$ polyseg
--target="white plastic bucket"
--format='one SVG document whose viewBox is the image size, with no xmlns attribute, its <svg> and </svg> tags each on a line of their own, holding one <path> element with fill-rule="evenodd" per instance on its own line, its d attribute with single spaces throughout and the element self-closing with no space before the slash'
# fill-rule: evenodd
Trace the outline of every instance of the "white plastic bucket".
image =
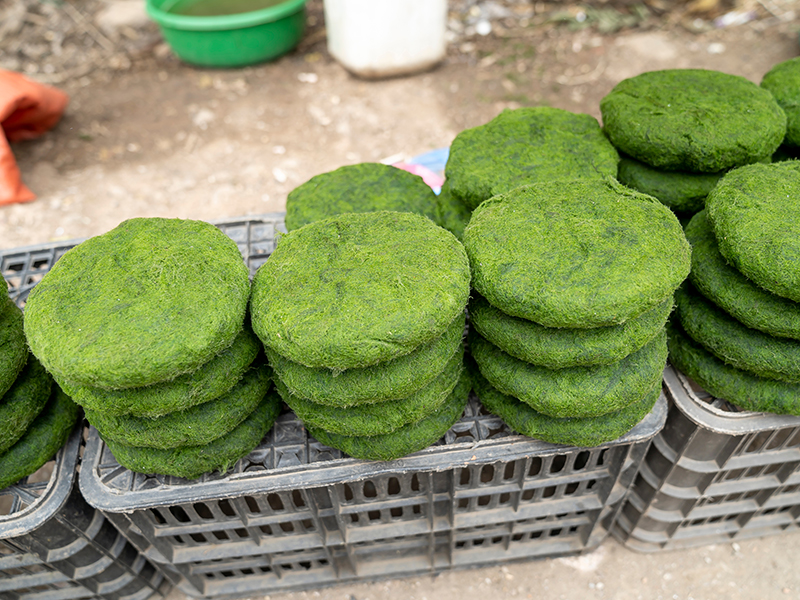
<svg viewBox="0 0 800 600">
<path fill-rule="evenodd" d="M 373 78 L 407 74 L 428 69 L 444 59 L 446 48 L 445 36 L 447 13 L 447 0 L 324 0 L 324 5 L 329 53 L 348 70 L 361 77 Z"/>
</svg>

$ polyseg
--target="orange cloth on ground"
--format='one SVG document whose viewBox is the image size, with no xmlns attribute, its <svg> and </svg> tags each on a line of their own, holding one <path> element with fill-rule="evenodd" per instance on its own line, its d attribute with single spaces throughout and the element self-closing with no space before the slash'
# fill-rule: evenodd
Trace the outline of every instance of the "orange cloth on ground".
<svg viewBox="0 0 800 600">
<path fill-rule="evenodd" d="M 60 119 L 68 102 L 68 96 L 58 89 L 32 81 L 15 72 L 0 70 L 0 161 L 0 205 L 25 202 L 35 199 L 35 195 L 21 181 L 20 172 L 12 153 L 9 142 L 32 139 L 42 134 L 54 126 Z"/>
</svg>

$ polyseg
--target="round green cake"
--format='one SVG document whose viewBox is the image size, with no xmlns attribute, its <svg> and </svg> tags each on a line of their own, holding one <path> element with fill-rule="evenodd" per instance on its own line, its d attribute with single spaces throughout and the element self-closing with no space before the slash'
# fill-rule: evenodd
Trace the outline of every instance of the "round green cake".
<svg viewBox="0 0 800 600">
<path fill-rule="evenodd" d="M 601 178 L 616 175 L 619 156 L 602 131 L 596 119 L 592 116 L 549 107 L 527 107 L 505 111 L 484 125 L 463 131 L 456 136 L 451 145 L 445 173 L 450 193 L 472 210 L 489 197 L 506 192 L 521 185 L 563 179 Z"/>
<path fill-rule="evenodd" d="M 474 293 L 469 305 L 470 324 L 481 336 L 508 354 L 525 362 L 553 369 L 611 364 L 623 359 L 643 346 L 661 331 L 673 307 L 672 295 L 656 307 L 620 325 L 587 329 L 545 327 L 531 321 L 510 316 L 495 308 L 483 297 Z"/>
<path fill-rule="evenodd" d="M 800 210 L 797 199 L 797 191 L 800 187 L 800 161 L 787 161 L 766 165 L 762 164 L 750 165 L 736 169 L 726 174 L 707 199 L 707 214 L 716 238 L 720 252 L 730 264 L 759 286 L 779 296 L 800 302 Z"/>
<path fill-rule="evenodd" d="M 261 347 L 259 339 L 246 327 L 238 335 L 231 346 L 195 371 L 178 377 L 170 381 L 145 387 L 120 390 L 110 390 L 74 384 L 57 377 L 57 381 L 65 392 L 86 410 L 110 417 L 128 415 L 135 417 L 158 417 L 208 402 L 225 394 L 236 384 L 257 356 Z"/>
<path fill-rule="evenodd" d="M 333 171 L 318 175 L 293 190 L 287 197 L 285 222 L 287 230 L 291 231 L 312 222 L 343 213 L 358 213 L 387 210 L 411 212 L 434 219 L 436 199 L 434 192 L 419 176 L 395 167 L 378 163 L 362 163 L 342 167 Z"/>
<path fill-rule="evenodd" d="M 120 465 L 138 473 L 171 475 L 188 479 L 195 479 L 206 473 L 217 471 L 224 474 L 239 460 L 255 449 L 273 425 L 282 408 L 282 401 L 274 388 L 266 396 L 253 413 L 226 435 L 218 438 L 205 445 L 165 449 L 147 448 L 124 445 L 109 439 L 104 441 Z"/>
<path fill-rule="evenodd" d="M 690 268 L 690 247 L 674 214 L 656 199 L 631 190 L 610 178 L 606 180 L 555 182 L 524 186 L 484 202 L 473 214 L 463 239 L 473 272 L 473 287 L 494 306 L 507 314 L 532 321 L 548 327 L 591 328 L 622 324 L 663 303 L 686 277 Z"/>
<path fill-rule="evenodd" d="M 267 356 L 278 377 L 293 394 L 318 404 L 341 408 L 403 398 L 416 392 L 428 384 L 442 372 L 449 361 L 462 345 L 462 339 L 465 327 L 465 313 L 456 318 L 443 335 L 404 356 L 368 367 L 349 369 L 337 373 L 325 368 L 310 368 L 283 358 L 278 353 L 266 347 Z"/>
<path fill-rule="evenodd" d="M 443 405 L 458 382 L 463 370 L 463 347 L 450 360 L 441 374 L 424 387 L 406 398 L 344 408 L 320 405 L 292 394 L 280 380 L 276 380 L 277 389 L 286 403 L 308 427 L 346 436 L 370 436 L 387 434 L 409 423 L 421 420 L 437 410 Z"/>
<path fill-rule="evenodd" d="M 12 386 L 0 399 L 0 455 L 19 440 L 34 420 L 42 411 L 51 395 L 52 379 L 42 366 L 34 357 L 30 357 L 26 366 Z"/>
<path fill-rule="evenodd" d="M 0 397 L 9 390 L 25 366 L 28 355 L 28 349 L 24 335 L 22 311 L 11 301 L 6 294 L 0 294 Z"/>
<path fill-rule="evenodd" d="M 230 432 L 254 411 L 264 398 L 271 382 L 270 368 L 265 365 L 251 367 L 233 388 L 218 398 L 196 406 L 154 418 L 127 416 L 110 416 L 92 411 L 86 411 L 86 418 L 101 434 L 104 439 L 130 446 L 165 449 L 178 447 L 204 445 Z"/>
<path fill-rule="evenodd" d="M 662 327 L 661 333 L 639 350 L 618 362 L 610 365 L 551 369 L 532 365 L 508 355 L 473 332 L 469 336 L 470 352 L 478 366 L 482 375 L 497 390 L 527 404 L 537 412 L 555 418 L 582 418 L 595 417 L 616 412 L 638 401 L 660 381 L 667 359 L 666 337 Z"/>
<path fill-rule="evenodd" d="M 365 367 L 405 355 L 440 336 L 465 309 L 469 293 L 470 274 L 468 261 L 462 245 L 453 235 L 426 218 L 409 213 L 381 211 L 369 213 L 349 213 L 318 221 L 281 237 L 273 254 L 259 269 L 254 279 L 251 303 L 251 317 L 253 329 L 265 346 L 292 361 L 311 367 L 341 370 Z"/>
<path fill-rule="evenodd" d="M 786 134 L 784 140 L 784 144 L 794 147 L 800 146 L 800 57 L 796 57 L 777 64 L 770 69 L 764 76 L 760 85 L 771 93 L 784 111 L 787 118 Z"/>
<path fill-rule="evenodd" d="M 440 193 L 437 197 L 436 204 L 435 217 L 434 221 L 440 226 L 454 234 L 458 240 L 462 240 L 464 230 L 470 219 L 471 215 L 470 209 L 456 197 L 452 194 L 448 180 L 443 185 Z"/>
<path fill-rule="evenodd" d="M 706 197 L 725 173 L 694 173 L 682 171 L 669 171 L 654 168 L 642 162 L 626 156 L 621 156 L 617 178 L 621 183 L 638 191 L 655 197 L 674 211 L 680 213 L 696 213 L 704 207 Z"/>
<path fill-rule="evenodd" d="M 18 441 L 6 451 L 0 454 L 0 490 L 35 472 L 47 462 L 63 446 L 78 418 L 79 412 L 78 406 L 56 386 L 53 386 L 53 392 L 45 407 Z"/>
<path fill-rule="evenodd" d="M 440 439 L 461 416 L 465 408 L 471 387 L 469 378 L 463 373 L 458 383 L 445 402 L 437 411 L 421 420 L 405 425 L 388 434 L 364 437 L 339 435 L 319 429 L 308 428 L 310 434 L 320 442 L 326 445 L 340 450 L 354 458 L 387 461 L 396 459 L 426 448 Z"/>
<path fill-rule="evenodd" d="M 695 287 L 709 300 L 746 326 L 779 337 L 785 337 L 800 340 L 800 304 L 773 294 L 756 285 L 728 263 L 720 253 L 705 211 L 695 215 L 685 229 L 686 236 L 692 247 L 692 267 L 690 278 Z"/>
<path fill-rule="evenodd" d="M 696 69 L 669 69 L 644 73 L 620 82 L 600 102 L 604 130 L 616 148 L 634 158 L 659 169 L 707 173 L 715 173 L 737 166 L 752 163 L 771 154 L 779 147 L 786 130 L 786 116 L 771 94 L 743 77 L 710 70 Z"/>
<path fill-rule="evenodd" d="M 761 377 L 789 382 L 800 382 L 800 341 L 783 338 L 777 338 L 745 326 L 701 296 L 691 284 L 687 284 L 676 293 L 676 313 L 683 328 L 690 337 L 723 361 L 737 368 Z"/>
<path fill-rule="evenodd" d="M 720 360 L 686 335 L 678 324 L 672 323 L 667 326 L 668 334 L 669 360 L 672 365 L 698 383 L 709 393 L 718 398 L 722 398 L 745 410 L 783 414 L 800 415 L 800 385 L 759 377 L 731 366 Z"/>
<path fill-rule="evenodd" d="M 32 351 L 47 369 L 61 379 L 85 386 L 116 389 L 154 385 L 195 370 L 231 345 L 242 328 L 249 294 L 249 273 L 236 244 L 213 225 L 198 221 L 155 218 L 138 218 L 125 221 L 108 233 L 89 239 L 64 254 L 30 293 L 25 309 L 25 333 Z"/>
<path fill-rule="evenodd" d="M 644 397 L 618 412 L 591 418 L 553 418 L 537 412 L 526 404 L 497 390 L 479 373 L 473 373 L 473 384 L 482 403 L 488 411 L 500 417 L 510 428 L 523 435 L 551 443 L 583 447 L 591 447 L 615 440 L 632 429 L 650 412 L 657 401 L 661 391 L 660 383 L 647 393 Z"/>
</svg>

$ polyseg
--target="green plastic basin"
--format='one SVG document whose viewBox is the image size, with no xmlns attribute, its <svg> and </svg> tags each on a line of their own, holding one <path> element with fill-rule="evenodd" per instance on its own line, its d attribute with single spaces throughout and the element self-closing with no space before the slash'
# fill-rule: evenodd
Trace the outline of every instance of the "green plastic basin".
<svg viewBox="0 0 800 600">
<path fill-rule="evenodd" d="M 297 45 L 304 33 L 306 0 L 286 0 L 270 7 L 243 13 L 215 16 L 193 16 L 170 13 L 170 9 L 182 0 L 146 0 L 146 12 L 159 26 L 166 41 L 177 56 L 185 62 L 200 66 L 217 67 L 239 67 L 273 59 L 286 53 Z"/>
</svg>

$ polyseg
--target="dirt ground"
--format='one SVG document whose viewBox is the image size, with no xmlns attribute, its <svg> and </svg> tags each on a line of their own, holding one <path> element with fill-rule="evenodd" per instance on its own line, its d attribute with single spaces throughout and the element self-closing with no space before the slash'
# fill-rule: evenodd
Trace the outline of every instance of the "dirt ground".
<svg viewBox="0 0 800 600">
<path fill-rule="evenodd" d="M 327 53 L 321 0 L 309 2 L 309 28 L 298 49 L 275 62 L 238 70 L 214 70 L 189 67 L 172 56 L 153 25 L 132 19 L 115 30 L 93 25 L 93 17 L 113 0 L 40 5 L 30 0 L 0 3 L 7 16 L 17 9 L 18 23 L 1 19 L 0 68 L 17 67 L 36 79 L 54 84 L 70 93 L 71 102 L 61 124 L 41 139 L 12 146 L 25 182 L 39 197 L 32 203 L 0 207 L 0 249 L 97 235 L 134 216 L 163 216 L 214 220 L 283 210 L 287 193 L 314 175 L 350 163 L 409 157 L 448 145 L 459 131 L 484 123 L 509 106 L 548 105 L 599 116 L 599 101 L 618 81 L 644 71 L 674 67 L 711 68 L 743 76 L 757 82 L 776 63 L 799 55 L 795 0 L 761 0 L 735 5 L 719 0 L 695 0 L 689 3 L 629 2 L 560 5 L 526 2 L 451 1 L 447 59 L 433 71 L 401 78 L 367 82 L 353 77 Z M 592 554 L 578 559 L 553 559 L 425 577 L 272 597 L 284 599 L 315 598 L 343 600 L 448 600 L 490 595 L 495 598 L 736 599 L 800 598 L 800 534 L 788 535 L 653 555 L 634 554 L 610 539 Z M 493 30 L 485 37 L 474 32 L 479 19 L 489 20 Z M 52 24 L 71 23 L 61 34 Z M 183 594 L 174 591 L 169 600 L 182 600 Z M 746 23 L 721 27 L 735 18 Z"/>
</svg>

